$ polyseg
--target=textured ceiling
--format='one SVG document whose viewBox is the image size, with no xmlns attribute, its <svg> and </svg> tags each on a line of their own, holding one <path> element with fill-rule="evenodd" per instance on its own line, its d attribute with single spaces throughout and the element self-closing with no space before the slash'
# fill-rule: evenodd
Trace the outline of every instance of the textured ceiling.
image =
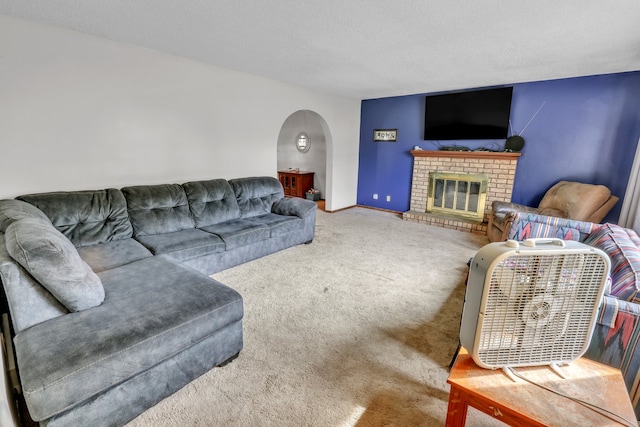
<svg viewBox="0 0 640 427">
<path fill-rule="evenodd" d="M 0 0 L 0 13 L 128 43 L 270 78 L 287 83 L 360 99 L 384 97 L 578 76 L 640 70 L 640 2 L 636 0 L 540 0 L 527 2 L 508 0 L 317 0 L 46 0 Z"/>
</svg>

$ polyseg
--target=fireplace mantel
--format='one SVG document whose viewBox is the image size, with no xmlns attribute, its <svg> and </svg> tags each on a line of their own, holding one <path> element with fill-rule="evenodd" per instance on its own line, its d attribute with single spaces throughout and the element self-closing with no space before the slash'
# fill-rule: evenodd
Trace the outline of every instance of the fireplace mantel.
<svg viewBox="0 0 640 427">
<path fill-rule="evenodd" d="M 415 157 L 433 157 L 456 158 L 479 159 L 513 160 L 517 160 L 521 156 L 521 152 L 502 152 L 480 151 L 459 151 L 437 150 L 411 150 L 410 153 Z"/>
</svg>

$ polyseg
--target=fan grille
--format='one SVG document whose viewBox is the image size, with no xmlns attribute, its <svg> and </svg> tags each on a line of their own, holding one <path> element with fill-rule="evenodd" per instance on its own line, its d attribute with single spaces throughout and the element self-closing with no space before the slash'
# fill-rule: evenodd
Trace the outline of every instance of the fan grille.
<svg viewBox="0 0 640 427">
<path fill-rule="evenodd" d="M 575 253 L 571 254 L 537 255 L 517 255 L 508 257 L 499 262 L 490 274 L 489 288 L 481 324 L 481 332 L 478 345 L 478 357 L 488 366 L 512 366 L 530 364 L 543 364 L 567 362 L 580 357 L 589 341 L 594 309 L 598 306 L 601 296 L 600 287 L 609 265 L 596 253 Z"/>
</svg>

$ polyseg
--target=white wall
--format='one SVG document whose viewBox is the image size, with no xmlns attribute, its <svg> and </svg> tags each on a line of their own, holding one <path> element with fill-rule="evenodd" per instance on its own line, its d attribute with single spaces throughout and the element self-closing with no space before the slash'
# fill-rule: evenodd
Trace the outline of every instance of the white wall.
<svg viewBox="0 0 640 427">
<path fill-rule="evenodd" d="M 28 193 L 61 190 L 95 189 L 130 185 L 181 182 L 191 180 L 262 175 L 277 176 L 277 140 L 282 125 L 288 116 L 298 110 L 314 110 L 326 120 L 332 137 L 327 162 L 328 209 L 338 209 L 356 204 L 360 100 L 320 93 L 239 72 L 233 71 L 138 47 L 0 15 L 0 199 Z"/>
</svg>

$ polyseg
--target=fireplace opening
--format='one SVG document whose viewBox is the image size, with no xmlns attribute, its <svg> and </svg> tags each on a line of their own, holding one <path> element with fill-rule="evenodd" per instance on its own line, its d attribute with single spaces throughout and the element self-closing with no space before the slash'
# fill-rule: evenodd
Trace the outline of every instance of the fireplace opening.
<svg viewBox="0 0 640 427">
<path fill-rule="evenodd" d="M 514 180 L 520 152 L 491 152 L 479 151 L 461 152 L 438 150 L 411 150 L 414 160 L 412 174 L 410 209 L 403 213 L 403 219 L 409 221 L 476 233 L 486 233 L 488 225 L 489 213 L 489 207 L 493 201 L 511 201 Z M 435 193 L 431 190 L 434 186 L 430 179 L 432 173 L 455 174 L 485 174 L 488 178 L 480 176 L 480 183 L 486 178 L 486 191 L 483 199 L 479 198 L 477 216 L 462 215 L 455 209 L 437 213 L 438 209 L 447 209 L 436 206 L 436 213 L 432 213 L 433 201 L 427 209 L 428 198 Z M 455 208 L 460 202 L 456 199 L 456 204 L 448 204 Z M 481 184 L 480 191 L 482 194 L 485 186 Z M 473 195 L 471 207 L 475 204 Z"/>
<path fill-rule="evenodd" d="M 465 174 L 451 173 L 433 172 L 429 174 L 429 189 L 426 212 L 428 213 L 458 217 L 475 221 L 483 221 L 486 198 L 488 178 L 487 174 Z"/>
</svg>

